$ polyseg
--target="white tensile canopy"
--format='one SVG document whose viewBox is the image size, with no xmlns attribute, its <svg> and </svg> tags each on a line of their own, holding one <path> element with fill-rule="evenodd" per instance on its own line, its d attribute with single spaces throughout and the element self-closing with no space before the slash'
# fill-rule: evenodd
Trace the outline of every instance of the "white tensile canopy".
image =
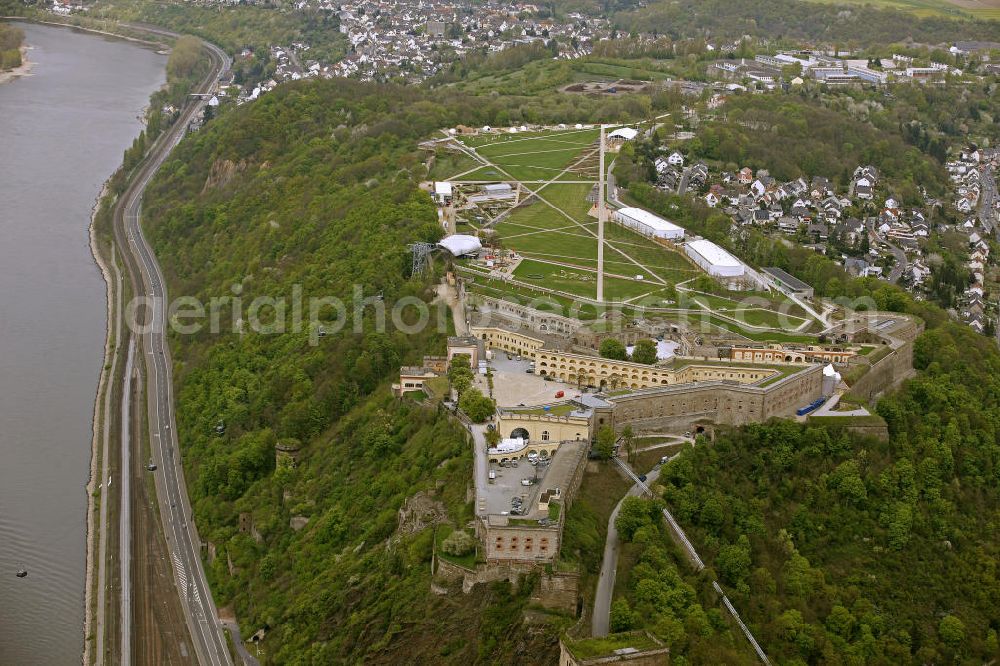
<svg viewBox="0 0 1000 666">
<path fill-rule="evenodd" d="M 616 138 L 628 141 L 635 139 L 638 134 L 638 130 L 628 127 L 624 127 L 612 131 L 608 136 L 613 139 Z"/>
<path fill-rule="evenodd" d="M 482 245 L 479 239 L 475 236 L 462 234 L 453 234 L 442 239 L 438 245 L 446 249 L 457 257 L 477 252 L 482 249 Z"/>
</svg>

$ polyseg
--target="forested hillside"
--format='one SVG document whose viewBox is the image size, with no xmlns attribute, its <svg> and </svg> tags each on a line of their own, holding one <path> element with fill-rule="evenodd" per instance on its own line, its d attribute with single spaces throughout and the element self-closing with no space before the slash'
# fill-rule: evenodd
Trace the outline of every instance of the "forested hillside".
<svg viewBox="0 0 1000 666">
<path fill-rule="evenodd" d="M 706 559 L 722 579 L 776 663 L 985 663 L 998 657 L 997 630 L 1000 625 L 1000 541 L 1000 354 L 992 341 L 954 323 L 926 332 L 916 343 L 915 364 L 921 373 L 899 392 L 880 401 L 878 411 L 890 425 L 890 442 L 867 439 L 839 430 L 780 422 L 727 431 L 712 445 L 689 450 L 665 469 L 666 499 Z"/>
<path fill-rule="evenodd" d="M 479 588 L 470 596 L 439 597 L 430 593 L 430 558 L 438 533 L 433 528 L 397 531 L 399 508 L 420 490 L 441 506 L 441 520 L 460 527 L 472 517 L 466 495 L 472 460 L 465 433 L 436 410 L 389 397 L 388 382 L 399 366 L 442 351 L 445 331 L 376 330 L 375 311 L 406 296 L 429 301 L 433 276 L 411 278 L 408 244 L 440 237 L 434 206 L 417 185 L 428 174 L 417 143 L 458 122 L 469 125 L 633 119 L 677 104 L 671 97 L 470 96 L 443 86 L 432 91 L 338 80 L 288 83 L 252 104 L 225 112 L 183 142 L 149 188 L 143 220 L 166 273 L 171 296 L 221 302 L 219 329 L 172 335 L 179 432 L 199 532 L 211 544 L 209 574 L 218 603 L 234 608 L 246 635 L 266 627 L 264 650 L 273 663 L 546 663 L 556 658 L 556 635 L 572 620 L 554 615 L 524 626 L 527 591 L 504 584 Z M 716 445 L 692 449 L 667 469 L 665 495 L 778 662 L 986 660 L 996 648 L 996 561 L 1000 357 L 985 339 L 940 323 L 942 313 L 921 307 L 934 328 L 920 340 L 917 356 L 922 375 L 879 406 L 893 433 L 889 445 L 786 422 L 724 433 Z M 741 653 L 714 638 L 726 628 L 710 597 L 696 596 L 669 566 L 658 576 L 670 545 L 661 531 L 641 523 L 630 536 L 639 564 L 628 579 L 628 603 L 616 605 L 616 628 L 651 628 L 694 658 Z M 851 280 L 828 259 L 753 236 L 726 241 L 755 263 L 784 266 L 816 283 L 820 294 L 871 295 L 881 308 L 916 311 L 894 287 Z M 795 165 L 811 159 L 837 177 L 873 150 L 886 150 L 898 180 L 939 178 L 936 163 L 909 153 L 901 140 L 864 125 L 846 157 L 836 151 L 836 136 L 822 136 L 816 156 L 787 146 Z M 699 149 L 719 160 L 771 162 L 776 148 L 752 133 L 709 127 Z M 340 331 L 332 307 L 314 324 L 295 330 L 295 301 L 301 301 L 307 321 L 310 297 L 338 297 L 352 310 L 355 287 L 370 301 L 357 333 L 351 321 Z M 757 108 L 749 99 L 740 108 L 753 123 L 769 121 L 810 138 L 809 122 L 826 122 L 826 109 Z M 260 296 L 288 303 L 271 332 L 254 329 L 247 308 Z M 684 210 L 685 227 L 723 235 L 706 208 Z M 262 319 L 273 324 L 276 306 L 264 304 Z M 297 452 L 298 461 L 276 457 L 276 448 Z M 648 195 L 653 209 L 677 202 Z"/>
<path fill-rule="evenodd" d="M 858 4 L 840 5 L 794 0 L 684 0 L 668 1 L 660 0 L 640 9 L 616 14 L 614 19 L 629 31 L 654 32 L 676 38 L 702 37 L 713 40 L 738 40 L 747 35 L 775 40 L 800 40 L 857 47 L 912 41 L 925 44 L 936 44 L 967 39 L 997 39 L 997 25 L 995 21 L 977 21 L 936 17 L 921 18 L 907 13 Z"/>
<path fill-rule="evenodd" d="M 898 132 L 882 131 L 865 122 L 859 122 L 844 113 L 831 110 L 805 100 L 780 96 L 743 96 L 732 99 L 726 106 L 725 119 L 708 123 L 690 145 L 691 155 L 718 161 L 727 168 L 737 169 L 743 166 L 768 169 L 772 176 L 783 181 L 803 177 L 823 176 L 831 179 L 843 190 L 849 185 L 855 168 L 860 164 L 876 164 L 895 196 L 914 206 L 922 201 L 921 195 L 915 184 L 920 183 L 930 194 L 940 196 L 949 181 L 942 165 L 903 141 Z"/>
<path fill-rule="evenodd" d="M 454 123 L 494 124 L 500 119 L 568 120 L 564 105 L 521 107 L 518 98 L 481 99 L 338 80 L 285 85 L 258 101 L 217 118 L 181 145 L 152 184 L 144 207 L 145 223 L 167 276 L 171 297 L 193 296 L 208 307 L 211 299 L 239 296 L 243 305 L 234 320 L 232 302 L 221 308 L 219 334 L 206 328 L 194 334 L 172 334 L 180 436 L 191 497 L 200 531 L 215 549 L 209 575 L 220 605 L 233 605 L 247 635 L 269 626 L 265 647 L 276 663 L 519 663 L 525 650 L 554 657 L 556 630 L 544 623 L 526 634 L 518 613 L 527 597 L 504 583 L 468 597 L 441 599 L 428 592 L 432 529 L 395 537 L 398 510 L 404 499 L 423 489 L 445 506 L 450 524 L 463 525 L 471 515 L 465 495 L 472 459 L 464 432 L 435 411 L 389 399 L 388 380 L 401 364 L 418 362 L 422 354 L 443 351 L 443 333 L 433 328 L 413 334 L 374 328 L 374 306 L 367 307 L 360 334 L 350 324 L 336 332 L 334 311 L 326 307 L 320 324 L 293 332 L 293 300 L 299 292 L 307 320 L 310 297 L 338 297 L 352 310 L 355 284 L 364 296 L 390 306 L 403 295 L 428 300 L 430 278 L 410 279 L 409 242 L 436 240 L 441 233 L 430 198 L 416 187 L 426 174 L 417 142 Z M 248 305 L 260 296 L 288 300 L 285 333 L 259 333 L 249 325 Z M 276 462 L 275 445 L 300 449 L 298 465 Z M 265 308 L 261 319 L 273 323 L 273 309 Z"/>
</svg>

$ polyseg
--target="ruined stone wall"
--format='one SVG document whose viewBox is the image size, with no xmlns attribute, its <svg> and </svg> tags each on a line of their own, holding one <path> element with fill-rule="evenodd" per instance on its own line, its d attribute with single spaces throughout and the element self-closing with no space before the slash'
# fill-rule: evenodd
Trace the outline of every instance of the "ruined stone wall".
<svg viewBox="0 0 1000 666">
<path fill-rule="evenodd" d="M 542 573 L 535 591 L 531 597 L 531 601 L 549 608 L 572 613 L 576 612 L 577 602 L 579 595 L 579 574 L 575 572 L 555 572 L 551 573 Z"/>
<path fill-rule="evenodd" d="M 913 374 L 913 340 L 904 343 L 874 364 L 867 373 L 857 380 L 850 390 L 847 395 L 870 402 L 874 400 L 883 393 L 896 387 L 904 380 Z"/>
</svg>

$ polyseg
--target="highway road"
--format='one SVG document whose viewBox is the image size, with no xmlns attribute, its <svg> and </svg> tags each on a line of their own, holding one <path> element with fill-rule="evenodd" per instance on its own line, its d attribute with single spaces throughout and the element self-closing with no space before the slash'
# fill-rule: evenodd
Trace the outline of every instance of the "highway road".
<svg viewBox="0 0 1000 666">
<path fill-rule="evenodd" d="M 146 187 L 172 150 L 183 137 L 191 120 L 202 112 L 207 99 L 194 96 L 175 124 L 161 136 L 116 207 L 114 220 L 116 240 L 132 277 L 134 295 L 148 298 L 147 318 L 142 327 L 130 322 L 132 335 L 138 337 L 145 365 L 147 408 L 151 450 L 158 467 L 155 477 L 160 519 L 166 538 L 176 585 L 199 663 L 223 666 L 232 663 L 217 611 L 208 586 L 200 556 L 201 542 L 192 519 L 176 433 L 170 354 L 166 339 L 167 294 L 161 270 L 140 226 L 142 197 Z M 230 60 L 222 50 L 212 44 L 202 43 L 212 57 L 212 70 L 195 92 L 206 93 L 213 89 L 221 74 L 230 69 Z M 133 26 L 153 33 L 174 36 L 170 32 L 145 26 Z M 133 620 L 125 615 L 122 621 L 127 625 Z"/>
</svg>

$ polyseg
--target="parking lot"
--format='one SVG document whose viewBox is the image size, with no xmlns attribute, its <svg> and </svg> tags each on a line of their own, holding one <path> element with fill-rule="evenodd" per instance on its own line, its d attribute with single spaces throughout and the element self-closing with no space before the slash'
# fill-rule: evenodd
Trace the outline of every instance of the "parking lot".
<svg viewBox="0 0 1000 666">
<path fill-rule="evenodd" d="M 530 367 L 530 361 L 526 359 L 518 361 L 514 358 L 508 360 L 505 352 L 497 351 L 489 364 L 493 370 L 494 380 L 493 396 L 499 407 L 515 407 L 521 405 L 533 406 L 573 397 L 579 393 L 576 387 L 557 381 L 545 381 L 539 376 L 525 372 Z M 475 382 L 478 388 L 488 395 L 487 377 L 477 374 Z M 554 396 L 560 390 L 564 391 L 565 397 L 557 400 Z"/>
<path fill-rule="evenodd" d="M 527 514 L 519 517 L 530 519 L 539 519 L 547 517 L 547 513 L 543 513 L 538 510 L 538 497 L 543 490 L 550 488 L 566 488 L 581 455 L 585 454 L 587 446 L 585 442 L 568 442 L 561 445 L 556 451 L 549 464 L 533 466 L 525 459 L 517 460 L 517 467 L 502 467 L 498 465 L 489 465 L 489 470 L 496 472 L 496 478 L 488 482 L 481 496 L 486 500 L 486 514 L 500 514 L 511 511 L 513 497 L 521 498 L 523 507 L 527 510 Z M 534 483 L 529 486 L 521 485 L 524 479 L 531 479 Z"/>
</svg>

